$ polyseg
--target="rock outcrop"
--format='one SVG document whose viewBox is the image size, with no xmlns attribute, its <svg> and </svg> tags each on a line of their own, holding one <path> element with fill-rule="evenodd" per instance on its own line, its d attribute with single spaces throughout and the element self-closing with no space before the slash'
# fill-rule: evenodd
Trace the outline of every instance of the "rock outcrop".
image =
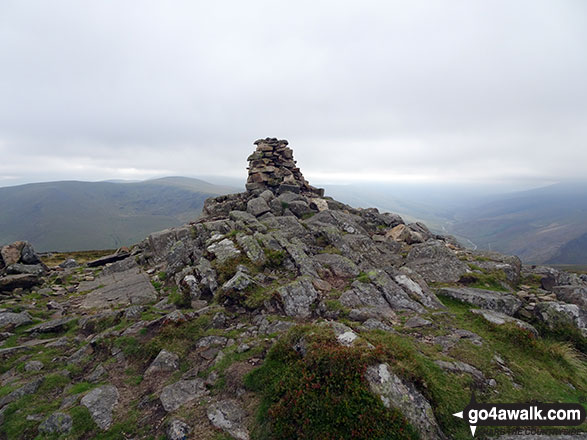
<svg viewBox="0 0 587 440">
<path fill-rule="evenodd" d="M 250 157 L 246 191 L 207 199 L 201 217 L 181 227 L 154 232 L 137 245 L 85 263 L 79 258 L 48 268 L 27 242 L 18 242 L 0 249 L 0 308 L 0 439 L 10 432 L 20 439 L 40 436 L 147 438 L 289 438 L 384 438 L 392 431 L 395 438 L 436 440 L 470 437 L 470 428 L 450 415 L 464 409 L 473 390 L 486 401 L 541 399 L 546 387 L 552 400 L 578 399 L 587 392 L 580 352 L 585 351 L 587 278 L 555 269 L 522 265 L 519 258 L 465 249 L 452 237 L 437 235 L 420 223 L 406 224 L 400 216 L 375 209 L 357 209 L 331 199 L 305 180 L 286 141 L 269 138 L 256 142 L 256 150 Z"/>
</svg>

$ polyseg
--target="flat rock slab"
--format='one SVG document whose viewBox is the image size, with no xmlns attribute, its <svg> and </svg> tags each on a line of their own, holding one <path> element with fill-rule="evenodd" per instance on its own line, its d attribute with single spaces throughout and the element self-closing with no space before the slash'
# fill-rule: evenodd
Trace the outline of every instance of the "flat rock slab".
<svg viewBox="0 0 587 440">
<path fill-rule="evenodd" d="M 165 410 L 168 412 L 174 411 L 179 408 L 184 404 L 190 401 L 208 394 L 203 380 L 198 378 L 193 380 L 181 380 L 173 384 L 164 387 L 161 393 L 160 398 L 162 404 Z"/>
<path fill-rule="evenodd" d="M 207 410 L 207 415 L 212 424 L 216 427 L 223 430 L 237 440 L 249 440 L 249 433 L 247 429 L 243 424 L 245 413 L 243 409 L 235 402 L 231 400 L 224 400 L 212 404 Z"/>
<path fill-rule="evenodd" d="M 87 407 L 90 413 L 92 418 L 101 430 L 106 430 L 111 426 L 113 418 L 112 414 L 114 408 L 118 403 L 119 394 L 117 388 L 112 385 L 106 385 L 94 389 L 84 396 L 81 400 L 81 404 Z"/>
<path fill-rule="evenodd" d="M 26 289 L 42 283 L 42 280 L 37 275 L 29 274 L 18 274 L 14 275 L 7 275 L 0 278 L 0 292 L 9 292 L 17 288 L 21 288 Z"/>
<path fill-rule="evenodd" d="M 497 312 L 489 310 L 479 309 L 471 309 L 470 311 L 475 314 L 482 316 L 486 320 L 496 325 L 503 325 L 507 323 L 512 323 L 521 329 L 526 330 L 532 333 L 536 337 L 539 335 L 537 330 L 530 324 L 516 318 Z"/>
<path fill-rule="evenodd" d="M 33 322 L 31 316 L 26 312 L 15 313 L 13 312 L 4 312 L 0 314 L 0 329 L 4 329 L 4 328 L 12 326 L 17 327 L 23 325 L 29 324 Z"/>
<path fill-rule="evenodd" d="M 436 440 L 445 438 L 437 423 L 432 409 L 429 403 L 421 393 L 417 390 L 413 384 L 406 382 L 392 372 L 388 364 L 379 364 L 367 368 L 366 375 L 366 379 L 370 387 L 371 391 L 380 397 L 384 406 L 388 408 L 393 407 L 399 410 L 410 423 L 418 430 L 421 439 L 426 440 Z"/>
<path fill-rule="evenodd" d="M 464 302 L 481 307 L 481 308 L 506 314 L 510 316 L 515 314 L 523 303 L 517 297 L 510 293 L 465 287 L 461 288 L 441 288 L 438 293 L 458 300 Z"/>
<path fill-rule="evenodd" d="M 56 332 L 64 330 L 67 325 L 77 319 L 76 317 L 72 317 L 68 318 L 63 318 L 47 321 L 36 325 L 26 330 L 27 333 L 49 333 Z"/>
<path fill-rule="evenodd" d="M 87 267 L 97 267 L 101 266 L 118 261 L 123 260 L 131 255 L 128 253 L 125 252 L 121 253 L 117 253 L 105 256 L 89 262 L 87 263 Z"/>
<path fill-rule="evenodd" d="M 157 299 L 157 293 L 152 285 L 148 276 L 143 272 L 136 269 L 131 269 L 126 271 L 99 276 L 94 281 L 82 282 L 78 288 L 78 292 L 91 291 L 82 299 L 81 308 L 91 309 L 95 308 L 99 309 L 108 308 L 111 306 L 149 304 Z"/>
</svg>

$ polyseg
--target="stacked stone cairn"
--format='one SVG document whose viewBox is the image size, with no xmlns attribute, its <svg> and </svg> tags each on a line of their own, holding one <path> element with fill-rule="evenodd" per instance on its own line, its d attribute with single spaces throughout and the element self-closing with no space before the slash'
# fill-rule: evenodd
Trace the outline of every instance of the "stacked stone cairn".
<svg viewBox="0 0 587 440">
<path fill-rule="evenodd" d="M 311 186 L 304 178 L 293 157 L 293 153 L 292 149 L 288 147 L 288 141 L 274 138 L 267 138 L 265 139 L 259 139 L 253 143 L 257 146 L 256 151 L 249 156 L 248 178 L 246 188 L 249 191 L 262 190 L 270 189 L 273 193 L 280 194 L 287 191 L 296 193 L 317 195 L 321 197 L 324 195 L 324 190 Z"/>
</svg>

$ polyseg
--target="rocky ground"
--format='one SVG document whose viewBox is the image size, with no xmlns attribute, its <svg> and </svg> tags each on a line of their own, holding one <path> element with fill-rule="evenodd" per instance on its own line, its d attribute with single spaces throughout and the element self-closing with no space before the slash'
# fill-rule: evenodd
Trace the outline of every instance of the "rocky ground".
<svg viewBox="0 0 587 440">
<path fill-rule="evenodd" d="M 284 171 L 284 187 L 274 180 L 280 165 L 263 159 L 273 144 L 288 161 L 293 161 L 282 142 L 259 141 L 254 160 L 255 180 L 247 192 L 207 200 L 202 218 L 183 227 L 154 233 L 136 246 L 84 263 L 54 257 L 48 267 L 25 241 L 2 247 L 0 287 L 0 439 L 52 438 L 149 439 L 471 439 L 468 425 L 451 414 L 464 410 L 474 389 L 478 402 L 579 402 L 587 395 L 586 341 L 587 331 L 587 277 L 546 268 L 523 266 L 516 257 L 463 249 L 453 238 L 434 235 L 420 223 L 406 225 L 399 216 L 370 209 L 355 209 L 328 198 L 306 183 L 296 186 L 297 172 Z M 564 437 L 544 436 L 536 438 L 586 438 L 578 433 Z M 266 186 L 265 171 L 273 180 Z M 476 433 L 483 439 L 483 426 Z"/>
</svg>

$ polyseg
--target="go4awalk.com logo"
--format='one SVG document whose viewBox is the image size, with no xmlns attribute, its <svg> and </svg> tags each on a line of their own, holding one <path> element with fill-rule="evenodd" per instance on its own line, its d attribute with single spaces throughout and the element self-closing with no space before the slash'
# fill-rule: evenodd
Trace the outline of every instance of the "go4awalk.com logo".
<svg viewBox="0 0 587 440">
<path fill-rule="evenodd" d="M 478 426 L 526 426 L 530 427 L 545 426 L 579 426 L 585 421 L 586 415 L 585 407 L 578 403 L 540 403 L 536 402 L 507 404 L 501 403 L 477 403 L 473 394 L 469 403 L 464 410 L 452 415 L 463 419 L 469 424 L 473 437 Z"/>
</svg>

